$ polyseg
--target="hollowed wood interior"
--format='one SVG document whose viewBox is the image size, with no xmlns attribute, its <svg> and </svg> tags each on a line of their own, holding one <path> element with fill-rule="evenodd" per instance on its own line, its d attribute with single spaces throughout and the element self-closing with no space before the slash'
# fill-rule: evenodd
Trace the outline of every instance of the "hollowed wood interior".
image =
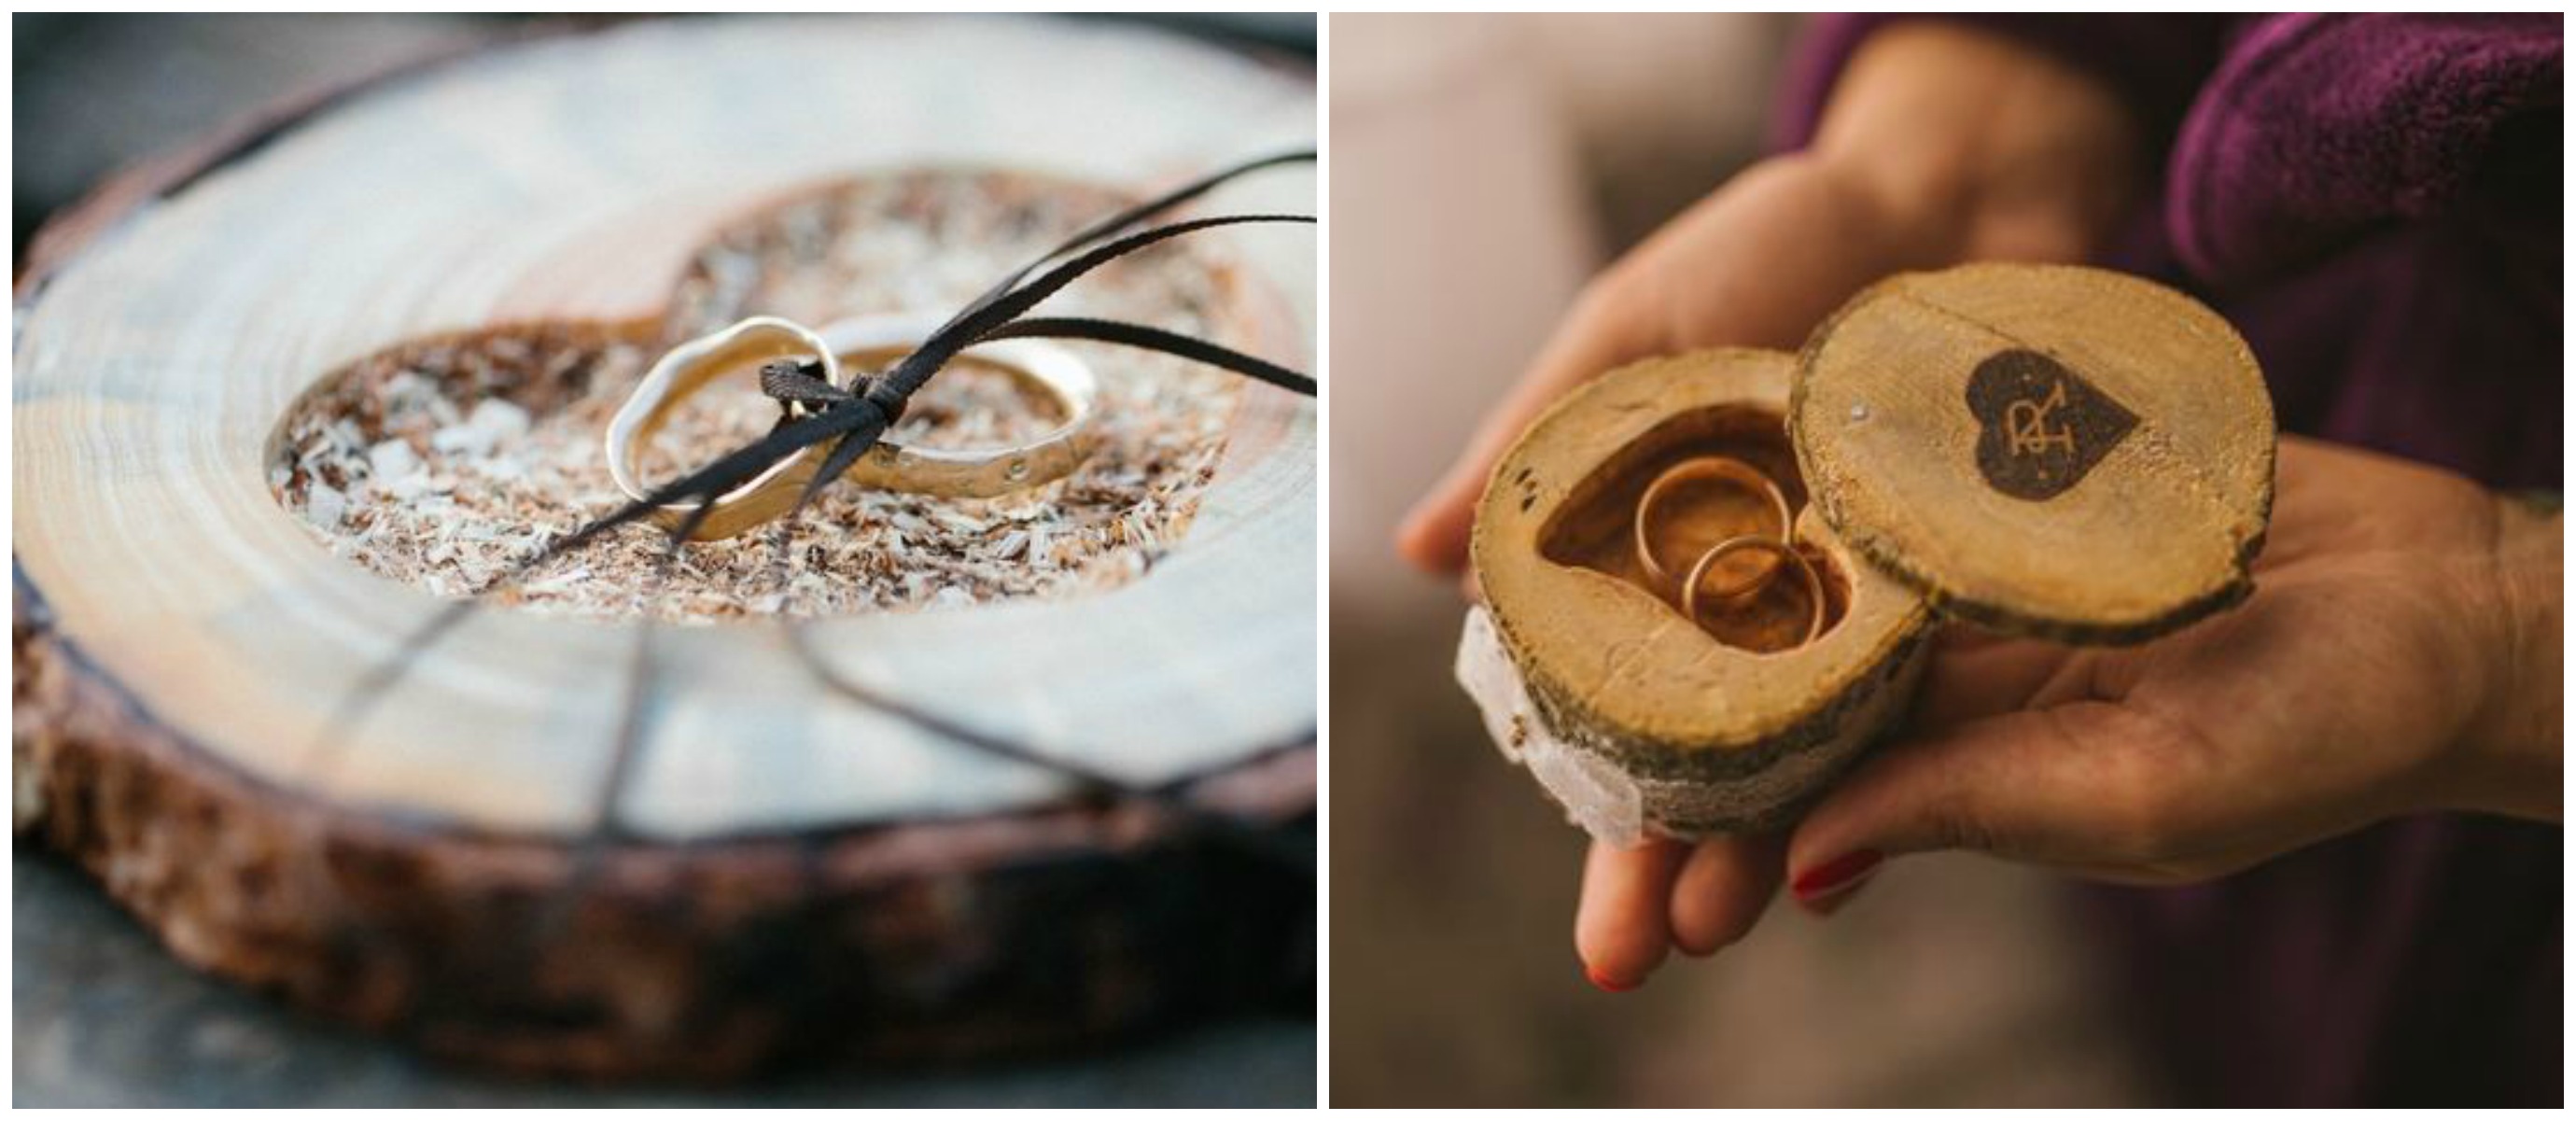
<svg viewBox="0 0 2576 1121">
<path fill-rule="evenodd" d="M 852 316 L 947 312 L 1131 196 L 1107 187 L 1011 170 L 927 167 L 856 176 L 783 193 L 712 229 L 681 271 L 666 314 L 619 323 L 512 322 L 404 339 L 322 376 L 293 399 L 268 443 L 271 493 L 330 552 L 375 573 L 449 597 L 487 586 L 548 541 L 614 509 L 624 498 L 609 475 L 600 436 L 654 360 L 672 346 L 759 313 L 822 327 Z M 1005 599 L 1077 596 L 1122 587 L 1186 539 L 1234 438 L 1242 408 L 1272 409 L 1271 398 L 1245 399 L 1245 379 L 1170 356 L 1068 340 L 1098 380 L 1085 461 L 1066 479 L 988 499 L 936 497 L 848 482 L 828 487 L 785 532 L 793 566 L 782 585 L 771 531 L 694 544 L 655 597 L 636 594 L 664 568 L 659 533 L 640 525 L 526 573 L 498 603 L 543 613 L 698 620 L 964 609 Z M 1268 313 L 1266 289 L 1222 242 L 1175 242 L 1107 265 L 1059 297 L 1064 314 L 1130 320 L 1238 343 Z M 909 449 L 976 450 L 1023 444 L 1059 426 L 1065 414 L 1049 394 L 997 363 L 966 353 L 926 384 L 885 439 Z M 781 413 L 748 370 L 731 370 L 680 403 L 639 451 L 637 475 L 649 485 L 672 481 L 770 433 Z M 843 355 L 845 372 L 878 372 L 901 355 L 873 346 Z"/>
<path fill-rule="evenodd" d="M 1636 586 L 1679 614 L 1680 578 L 1705 551 L 1730 538 L 1748 534 L 1774 535 L 1778 529 L 1766 495 L 1720 478 L 1682 483 L 1666 491 L 1650 528 L 1650 543 L 1672 578 L 1664 583 L 1652 579 L 1637 555 L 1633 523 L 1639 501 L 1655 478 L 1676 463 L 1698 456 L 1721 455 L 1743 461 L 1774 481 L 1787 499 L 1793 524 L 1808 499 L 1780 414 L 1752 406 L 1716 406 L 1673 417 L 1610 456 L 1579 483 L 1538 535 L 1541 555 L 1555 564 L 1593 569 Z M 1706 581 L 1698 626 L 1722 643 L 1758 653 L 1773 653 L 1801 646 L 1811 609 L 1805 582 L 1793 571 L 1775 571 L 1758 590 L 1729 600 L 1705 594 L 1785 563 L 1774 554 L 1748 548 L 1718 560 Z M 1848 608 L 1849 582 L 1836 558 L 1805 541 L 1792 545 L 1817 570 L 1826 600 L 1819 638 L 1838 624 Z"/>
</svg>

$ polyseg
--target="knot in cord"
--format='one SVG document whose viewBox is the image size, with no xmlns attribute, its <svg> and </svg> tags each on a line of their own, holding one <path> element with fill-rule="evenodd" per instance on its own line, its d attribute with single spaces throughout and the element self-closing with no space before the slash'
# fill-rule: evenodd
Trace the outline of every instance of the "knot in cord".
<svg viewBox="0 0 2576 1121">
<path fill-rule="evenodd" d="M 780 359 L 761 366 L 758 381 L 762 392 L 792 412 L 799 406 L 822 410 L 854 402 L 864 402 L 877 408 L 888 427 L 896 423 L 907 409 L 907 396 L 896 391 L 885 378 L 858 375 L 848 389 L 833 385 L 823 377 L 820 362 Z"/>
</svg>

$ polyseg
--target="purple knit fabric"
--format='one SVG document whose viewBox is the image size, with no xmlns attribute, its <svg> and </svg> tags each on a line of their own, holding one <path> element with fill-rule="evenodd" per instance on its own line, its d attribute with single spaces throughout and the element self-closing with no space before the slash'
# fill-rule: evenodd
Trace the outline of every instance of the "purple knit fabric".
<svg viewBox="0 0 2576 1121">
<path fill-rule="evenodd" d="M 2103 262 L 2186 288 L 2213 305 L 2245 335 L 2265 370 L 2283 428 L 2449 467 L 2503 488 L 2562 485 L 2562 24 L 2558 16 L 2229 16 L 1968 17 L 2096 74 L 2133 106 L 2160 158 L 2135 230 Z M 2561 1096 L 2562 857 L 2559 829 L 2460 814 L 2396 821 L 2305 849 L 2222 881 L 2180 889 L 2088 888 L 2086 903 L 2132 991 L 2140 1036 L 2155 1048 L 2172 1092 L 2186 1102 L 2232 1104 L 2558 1104 Z M 1788 147 L 1807 142 L 1836 74 L 1882 17 L 1820 18 L 1788 71 L 1782 137 Z"/>
</svg>

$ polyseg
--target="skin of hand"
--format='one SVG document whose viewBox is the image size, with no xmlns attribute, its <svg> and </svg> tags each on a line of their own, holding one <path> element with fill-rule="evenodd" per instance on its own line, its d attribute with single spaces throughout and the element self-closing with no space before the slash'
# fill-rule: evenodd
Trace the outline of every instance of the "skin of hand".
<svg viewBox="0 0 2576 1121">
<path fill-rule="evenodd" d="M 2168 881 L 2216 874 L 2389 815 L 2422 808 L 2481 808 L 2555 819 L 2558 812 L 2558 523 L 2504 508 L 2466 480 L 2358 453 L 2286 441 L 2272 536 L 2249 603 L 2154 645 L 2126 650 L 2078 650 L 1960 634 L 1944 636 L 1905 742 L 1885 750 L 1819 805 L 1793 835 L 1592 848 L 1576 918 L 1576 947 L 1596 985 L 1617 991 L 1642 982 L 1673 948 L 1705 956 L 1751 929 L 1786 876 L 1812 909 L 1829 912 L 1889 854 L 1964 846 L 2121 880 Z M 2138 174 L 2136 132 L 2116 100 L 2088 79 L 1998 38 L 1927 22 L 1874 34 L 1844 73 L 1812 149 L 1757 165 L 1684 214 L 1594 281 L 1458 463 L 1399 530 L 1399 550 L 1426 571 L 1460 572 L 1473 511 L 1492 464 L 1538 411 L 1577 383 L 1636 358 L 1718 344 L 1792 347 L 1834 306 L 1885 274 L 1979 259 L 2074 260 L 2090 255 L 2125 213 Z"/>
<path fill-rule="evenodd" d="M 1706 346 L 1737 345 L 1793 349 L 1825 315 L 1868 284 L 1893 273 L 1976 260 L 2077 260 L 2089 255 L 2127 211 L 2138 178 L 2136 132 L 2118 101 L 2086 77 L 2000 39 L 1936 23 L 1898 25 L 1872 36 L 1851 63 L 1808 150 L 1759 162 L 1681 215 L 1589 283 L 1520 382 L 1486 417 L 1465 453 L 1398 531 L 1398 550 L 1427 571 L 1462 571 L 1473 509 L 1494 463 L 1538 413 L 1577 384 L 1633 360 Z"/>
<path fill-rule="evenodd" d="M 1610 988 L 1635 985 L 1672 944 L 1703 951 L 1740 936 L 1766 906 L 1785 867 L 1801 904 L 1829 914 L 1889 856 L 1946 849 L 1975 850 L 2116 883 L 2181 883 L 2215 877 L 2388 818 L 2443 809 L 2561 820 L 2562 519 L 2499 498 L 2461 476 L 2358 450 L 2294 438 L 2283 441 L 2271 538 L 2255 567 L 2256 591 L 2243 605 L 2144 646 L 2082 648 L 1954 631 L 1938 646 L 1907 730 L 1834 787 L 1786 839 L 1721 842 L 1717 858 L 1667 840 L 1624 851 L 1595 846 L 1581 907 L 1586 965 Z"/>
</svg>

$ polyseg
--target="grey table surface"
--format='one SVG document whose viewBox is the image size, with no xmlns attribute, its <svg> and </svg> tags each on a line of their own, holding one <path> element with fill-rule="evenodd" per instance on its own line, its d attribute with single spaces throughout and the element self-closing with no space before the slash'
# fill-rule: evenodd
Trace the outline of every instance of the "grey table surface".
<svg viewBox="0 0 2576 1121">
<path fill-rule="evenodd" d="M 20 843 L 13 856 L 13 1092 L 16 1106 L 349 1106 L 838 1105 L 991 1106 L 1315 1104 L 1316 1025 L 1312 1021 L 1273 1018 L 1212 1024 L 1098 1057 L 932 1071 L 823 1070 L 722 1089 L 616 1086 L 498 1079 L 426 1060 L 401 1046 L 297 1015 L 267 999 L 186 969 L 76 869 L 36 847 Z"/>
</svg>

